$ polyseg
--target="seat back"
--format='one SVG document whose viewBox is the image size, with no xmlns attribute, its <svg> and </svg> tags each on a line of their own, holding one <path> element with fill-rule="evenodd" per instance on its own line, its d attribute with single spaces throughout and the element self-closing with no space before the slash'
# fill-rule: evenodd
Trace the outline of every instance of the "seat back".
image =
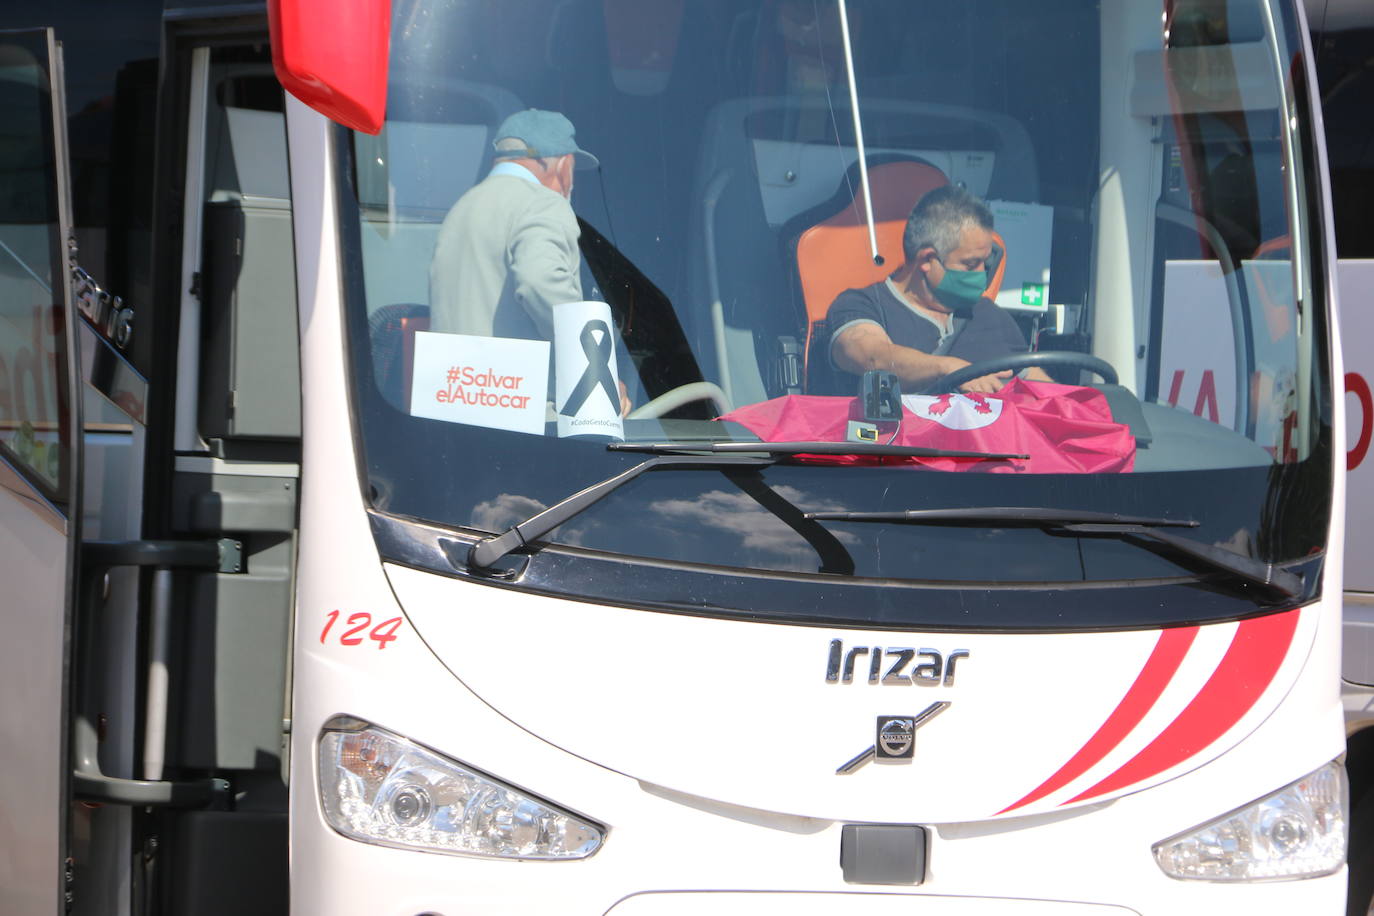
<svg viewBox="0 0 1374 916">
<path fill-rule="evenodd" d="M 902 237 L 907 219 L 916 202 L 929 191 L 948 183 L 945 175 L 933 166 L 918 161 L 896 161 L 873 166 L 869 172 L 870 195 L 874 203 L 874 221 L 879 253 L 885 262 L 881 265 L 875 264 L 871 253 L 863 195 L 856 193 L 849 204 L 802 233 L 797 244 L 797 265 L 809 326 L 821 320 L 836 297 L 847 289 L 863 287 L 881 280 L 903 263 Z"/>
<path fill-rule="evenodd" d="M 369 317 L 369 329 L 374 376 L 378 388 L 386 400 L 399 409 L 409 411 L 415 332 L 430 329 L 430 308 L 426 305 L 411 303 L 401 303 L 380 307 Z"/>
<path fill-rule="evenodd" d="M 948 183 L 943 172 L 929 164 L 909 159 L 876 164 L 869 171 L 870 194 L 874 204 L 874 228 L 881 264 L 875 263 L 871 251 L 863 196 L 857 193 L 837 212 L 802 232 L 796 246 L 797 271 L 806 311 L 806 343 L 803 351 L 804 375 L 810 388 L 812 352 L 817 325 L 823 322 L 831 304 L 843 291 L 867 286 L 885 279 L 904 263 L 902 236 L 911 210 L 926 193 Z M 1005 270 L 1005 241 L 994 231 L 994 264 L 986 296 L 996 298 Z"/>
</svg>

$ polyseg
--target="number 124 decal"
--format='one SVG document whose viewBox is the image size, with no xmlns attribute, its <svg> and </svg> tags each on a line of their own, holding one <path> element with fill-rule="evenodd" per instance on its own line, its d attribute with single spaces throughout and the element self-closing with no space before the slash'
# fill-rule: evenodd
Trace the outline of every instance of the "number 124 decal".
<svg viewBox="0 0 1374 916">
<path fill-rule="evenodd" d="M 338 642 L 345 646 L 359 646 L 370 640 L 375 642 L 379 650 L 386 648 L 387 643 L 396 639 L 396 632 L 403 622 L 401 617 L 394 617 L 372 625 L 372 615 L 366 612 L 350 613 L 340 626 L 348 628 L 340 630 L 337 636 Z M 340 610 L 333 610 L 327 616 L 327 620 L 319 637 L 321 644 L 325 644 L 332 629 L 339 620 L 341 614 Z"/>
</svg>

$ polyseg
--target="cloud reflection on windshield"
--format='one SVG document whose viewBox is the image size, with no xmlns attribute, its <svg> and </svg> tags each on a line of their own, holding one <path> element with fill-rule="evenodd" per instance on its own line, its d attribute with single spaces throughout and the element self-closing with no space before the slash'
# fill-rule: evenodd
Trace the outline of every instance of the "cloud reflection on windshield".
<svg viewBox="0 0 1374 916">
<path fill-rule="evenodd" d="M 516 494 L 502 493 L 494 499 L 480 503 L 473 508 L 472 524 L 478 528 L 494 531 L 502 531 L 527 520 L 547 508 L 544 504 L 532 498 Z"/>
<path fill-rule="evenodd" d="M 687 526 L 727 533 L 739 538 L 739 546 L 746 550 L 759 551 L 773 556 L 814 560 L 814 548 L 777 516 L 769 513 L 745 493 L 713 490 L 705 493 L 698 499 L 674 499 L 655 501 L 650 507 L 671 526 L 675 520 Z M 808 499 L 808 494 L 793 487 L 781 486 L 773 488 L 777 494 L 803 511 L 842 511 L 843 505 L 827 501 L 815 502 Z M 852 532 L 832 531 L 833 536 L 848 547 L 856 546 L 861 542 Z"/>
<path fill-rule="evenodd" d="M 676 539 L 689 538 L 720 542 L 718 551 L 732 556 L 737 565 L 779 565 L 800 569 L 815 569 L 816 549 L 795 531 L 745 493 L 716 489 L 690 499 L 665 499 L 651 502 L 646 517 L 653 519 L 653 527 Z M 640 555 L 652 540 L 640 526 L 613 523 L 612 519 L 594 510 L 564 524 L 549 535 L 551 542 Z M 528 520 L 548 506 L 527 496 L 505 493 L 475 506 L 472 524 L 484 530 L 501 531 Z M 830 500 L 816 501 L 795 487 L 780 486 L 773 489 L 781 498 L 797 506 L 800 511 L 841 511 L 845 506 Z M 834 538 L 847 547 L 860 546 L 861 540 L 851 531 L 830 531 Z"/>
</svg>

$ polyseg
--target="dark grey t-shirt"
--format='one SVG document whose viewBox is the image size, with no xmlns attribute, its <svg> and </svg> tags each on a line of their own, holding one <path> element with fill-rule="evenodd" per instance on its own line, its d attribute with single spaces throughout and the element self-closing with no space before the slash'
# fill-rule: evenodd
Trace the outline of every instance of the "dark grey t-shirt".
<svg viewBox="0 0 1374 916">
<path fill-rule="evenodd" d="M 882 327 L 894 343 L 928 353 L 954 356 L 972 363 L 1013 353 L 1027 352 L 1029 348 L 1023 334 L 1013 318 L 986 297 L 978 300 L 963 321 L 956 319 L 945 348 L 941 349 L 941 332 L 935 323 L 922 315 L 895 294 L 883 280 L 867 287 L 848 290 L 838 296 L 827 313 L 827 323 L 832 330 L 831 346 L 836 333 L 857 322 L 872 322 Z M 836 368 L 840 391 L 857 390 L 857 377 Z"/>
</svg>

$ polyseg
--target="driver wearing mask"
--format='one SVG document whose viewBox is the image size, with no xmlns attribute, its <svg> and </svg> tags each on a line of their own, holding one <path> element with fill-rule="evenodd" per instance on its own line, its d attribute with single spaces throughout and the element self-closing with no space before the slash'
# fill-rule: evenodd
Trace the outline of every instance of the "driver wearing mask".
<svg viewBox="0 0 1374 916">
<path fill-rule="evenodd" d="M 950 185 L 929 191 L 916 205 L 906 223 L 903 239 L 905 264 L 885 280 L 862 289 L 850 289 L 838 296 L 827 312 L 827 323 L 833 330 L 830 342 L 830 359 L 841 375 L 841 390 L 857 390 L 859 376 L 869 369 L 894 372 L 907 392 L 923 391 L 940 378 L 971 363 L 1029 351 L 1028 344 L 1013 318 L 984 295 L 988 284 L 987 261 L 993 250 L 993 217 L 986 205 L 965 189 Z M 1012 377 L 1010 370 L 978 377 L 960 386 L 963 392 L 996 393 Z M 1023 371 L 1025 379 L 1052 381 L 1038 366 Z"/>
</svg>

